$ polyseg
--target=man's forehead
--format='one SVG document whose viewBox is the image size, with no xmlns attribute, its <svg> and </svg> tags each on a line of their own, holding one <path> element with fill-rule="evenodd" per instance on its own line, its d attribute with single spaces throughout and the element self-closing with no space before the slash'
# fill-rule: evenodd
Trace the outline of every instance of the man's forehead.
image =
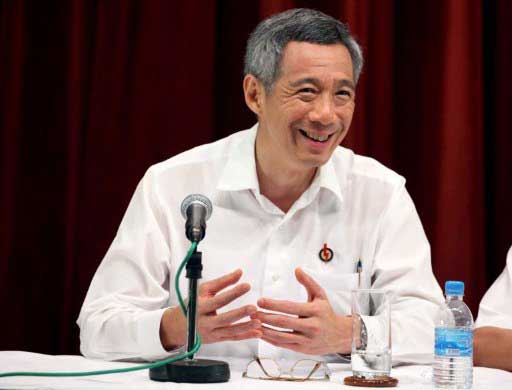
<svg viewBox="0 0 512 390">
<path fill-rule="evenodd" d="M 329 44 L 317 44 L 306 42 L 302 42 L 292 41 L 285 46 L 280 66 L 281 77 L 285 75 L 289 76 L 294 75 L 294 82 L 313 82 L 315 78 L 318 78 L 318 71 L 332 75 L 338 80 L 334 81 L 342 86 L 354 87 L 353 76 L 353 68 L 352 59 L 346 46 L 341 43 Z"/>
</svg>

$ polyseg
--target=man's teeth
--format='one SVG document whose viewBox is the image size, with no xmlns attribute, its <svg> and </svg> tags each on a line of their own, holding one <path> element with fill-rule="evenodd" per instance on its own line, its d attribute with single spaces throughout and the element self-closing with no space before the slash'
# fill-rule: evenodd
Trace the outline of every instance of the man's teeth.
<svg viewBox="0 0 512 390">
<path fill-rule="evenodd" d="M 324 135 L 322 136 L 313 134 L 303 130 L 303 134 L 312 139 L 316 141 L 322 142 L 326 141 L 329 137 L 329 135 Z"/>
</svg>

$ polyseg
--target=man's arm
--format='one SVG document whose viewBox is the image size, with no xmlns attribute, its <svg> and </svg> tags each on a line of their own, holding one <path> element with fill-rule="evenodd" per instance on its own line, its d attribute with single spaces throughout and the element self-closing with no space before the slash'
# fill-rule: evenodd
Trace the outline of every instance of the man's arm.
<svg viewBox="0 0 512 390">
<path fill-rule="evenodd" d="M 165 226 L 169 223 L 161 209 L 151 169 L 139 184 L 124 217 L 115 239 L 95 274 L 83 305 L 78 321 L 80 328 L 81 351 L 85 356 L 108 360 L 133 359 L 154 360 L 164 358 L 180 351 L 170 351 L 185 344 L 186 323 L 179 307 L 168 308 L 169 296 L 175 293 L 169 290 L 170 283 L 169 262 L 171 251 Z M 198 307 L 199 315 L 198 331 L 205 342 L 214 342 L 222 339 L 233 339 L 259 337 L 259 321 L 249 321 L 233 324 L 257 309 L 254 305 L 248 305 L 217 315 L 214 311 L 244 294 L 251 288 L 246 284 L 237 284 L 242 272 L 238 270 L 218 280 L 204 283 L 200 286 Z"/>
<path fill-rule="evenodd" d="M 475 329 L 474 334 L 474 365 L 478 366 L 502 369 L 508 371 L 512 371 L 512 360 L 511 356 L 512 346 L 512 329 L 509 329 L 488 326 Z"/>
<path fill-rule="evenodd" d="M 98 268 L 91 283 L 77 322 L 80 328 L 81 351 L 84 356 L 108 360 L 131 359 L 140 359 L 149 360 L 167 357 L 168 353 L 161 345 L 159 334 L 160 322 L 169 298 L 168 283 L 168 261 L 171 255 L 165 227 L 164 215 L 160 208 L 155 187 L 154 177 L 151 168 L 139 183 L 126 211 L 115 238 Z"/>
<path fill-rule="evenodd" d="M 512 307 L 509 302 L 512 295 L 512 247 L 508 252 L 505 268 L 486 293 L 480 303 L 478 317 L 475 324 L 474 339 L 474 362 L 476 366 L 481 366 L 501 369 L 512 371 L 512 361 L 511 357 L 512 347 Z"/>
<path fill-rule="evenodd" d="M 372 274 L 372 288 L 381 288 L 394 292 L 394 299 L 391 307 L 393 362 L 430 363 L 433 355 L 435 318 L 439 305 L 443 302 L 442 292 L 433 274 L 431 264 L 430 247 L 413 203 L 403 183 L 395 189 L 388 206 L 379 224 Z"/>
</svg>

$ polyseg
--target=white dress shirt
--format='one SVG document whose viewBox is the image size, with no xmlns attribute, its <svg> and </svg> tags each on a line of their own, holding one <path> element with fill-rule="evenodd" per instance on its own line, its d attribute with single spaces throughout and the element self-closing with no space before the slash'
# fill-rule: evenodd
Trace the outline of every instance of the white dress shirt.
<svg viewBox="0 0 512 390">
<path fill-rule="evenodd" d="M 512 298 L 512 246 L 508 251 L 505 268 L 501 274 L 485 294 L 480 303 L 479 310 L 476 322 L 475 327 L 491 326 L 512 329 L 512 305 L 510 301 Z"/>
<path fill-rule="evenodd" d="M 433 352 L 434 317 L 438 306 L 443 302 L 442 292 L 432 272 L 429 246 L 413 203 L 405 188 L 405 179 L 372 159 L 356 155 L 347 149 L 338 146 L 328 162 L 319 169 L 311 185 L 285 214 L 259 192 L 254 149 L 257 124 L 249 130 L 239 132 L 217 142 L 197 147 L 151 167 L 138 185 L 114 240 L 93 279 L 77 322 L 80 327 L 81 351 L 86 356 L 112 360 L 137 358 L 152 360 L 169 356 L 160 343 L 159 330 L 161 316 L 166 308 L 178 305 L 174 287 L 175 274 L 190 245 L 184 234 L 184 221 L 180 213 L 180 204 L 187 195 L 197 193 L 206 195 L 213 202 L 213 213 L 207 224 L 206 236 L 197 249 L 203 252 L 203 280 L 210 280 L 239 268 L 243 270 L 242 282 L 249 282 L 252 286 L 249 293 L 224 308 L 228 310 L 247 304 L 254 304 L 261 297 L 307 302 L 306 289 L 295 280 L 294 269 L 300 266 L 324 288 L 335 311 L 344 315 L 350 314 L 350 290 L 357 287 L 358 277 L 355 269 L 359 258 L 362 262 L 361 287 L 385 288 L 395 293 L 392 314 L 393 361 L 427 363 Z M 265 357 L 290 360 L 305 357 L 298 353 L 275 347 L 261 340 L 223 342 L 201 346 L 202 356 Z M 334 253 L 330 262 L 320 261 L 319 253 L 325 243 Z M 180 283 L 183 296 L 187 295 L 188 280 L 183 277 Z"/>
</svg>

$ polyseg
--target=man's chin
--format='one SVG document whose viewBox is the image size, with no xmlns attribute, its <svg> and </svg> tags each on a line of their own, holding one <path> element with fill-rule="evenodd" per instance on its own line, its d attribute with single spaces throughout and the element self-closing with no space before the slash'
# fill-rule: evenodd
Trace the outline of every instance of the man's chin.
<svg viewBox="0 0 512 390">
<path fill-rule="evenodd" d="M 320 156 L 309 156 L 302 159 L 302 164 L 304 167 L 309 169 L 314 168 L 318 168 L 327 163 L 330 157 L 330 154 L 328 157 Z"/>
</svg>

